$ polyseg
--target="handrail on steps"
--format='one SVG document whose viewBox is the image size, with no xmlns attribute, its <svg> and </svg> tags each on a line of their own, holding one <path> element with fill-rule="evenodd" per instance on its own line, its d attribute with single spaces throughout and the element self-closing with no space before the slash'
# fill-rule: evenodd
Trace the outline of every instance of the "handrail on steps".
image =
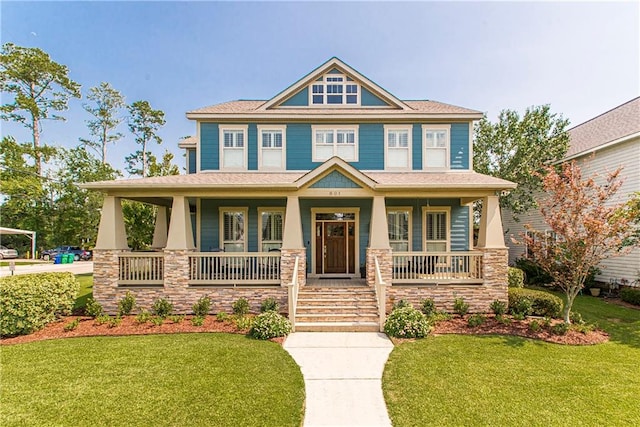
<svg viewBox="0 0 640 427">
<path fill-rule="evenodd" d="M 292 277 L 292 281 L 287 285 L 288 289 L 288 309 L 289 319 L 292 326 L 292 332 L 295 332 L 295 325 L 296 311 L 299 288 L 298 272 L 299 270 L 299 258 L 300 257 L 296 256 Z"/>
<path fill-rule="evenodd" d="M 379 332 L 384 332 L 384 326 L 386 319 L 386 287 L 387 285 L 382 278 L 379 263 L 377 256 L 374 258 L 375 264 L 375 289 L 377 300 L 378 307 L 379 327 Z"/>
</svg>

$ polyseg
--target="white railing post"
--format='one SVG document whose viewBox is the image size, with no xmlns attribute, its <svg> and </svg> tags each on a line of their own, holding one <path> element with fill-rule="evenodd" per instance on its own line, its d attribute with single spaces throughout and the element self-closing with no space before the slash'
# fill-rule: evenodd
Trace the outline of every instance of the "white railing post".
<svg viewBox="0 0 640 427">
<path fill-rule="evenodd" d="M 384 326 L 386 319 L 386 283 L 383 281 L 380 269 L 379 262 L 377 257 L 375 257 L 375 290 L 377 298 L 378 307 L 379 325 L 379 331 L 382 332 L 384 331 Z"/>
</svg>

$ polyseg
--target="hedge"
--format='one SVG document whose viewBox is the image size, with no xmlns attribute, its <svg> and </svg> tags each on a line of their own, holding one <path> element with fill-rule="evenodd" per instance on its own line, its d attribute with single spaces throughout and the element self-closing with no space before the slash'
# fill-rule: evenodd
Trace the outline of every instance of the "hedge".
<svg viewBox="0 0 640 427">
<path fill-rule="evenodd" d="M 640 305 L 640 289 L 628 288 L 622 288 L 620 292 L 620 296 L 622 300 L 631 304 L 638 305 Z"/>
<path fill-rule="evenodd" d="M 508 287 L 523 288 L 524 286 L 524 273 L 522 269 L 512 267 L 508 267 Z"/>
<path fill-rule="evenodd" d="M 561 316 L 563 305 L 561 298 L 558 297 L 547 292 L 521 288 L 509 288 L 508 291 L 510 312 L 512 308 L 520 305 L 520 300 L 524 299 L 528 300 L 531 304 L 532 309 L 530 314 L 536 316 L 542 316 L 554 318 L 559 318 Z"/>
<path fill-rule="evenodd" d="M 0 278 L 0 336 L 6 336 L 25 335 L 41 329 L 47 324 L 55 320 L 59 315 L 70 314 L 79 290 L 79 283 L 72 273 L 47 273 L 20 275 Z"/>
</svg>

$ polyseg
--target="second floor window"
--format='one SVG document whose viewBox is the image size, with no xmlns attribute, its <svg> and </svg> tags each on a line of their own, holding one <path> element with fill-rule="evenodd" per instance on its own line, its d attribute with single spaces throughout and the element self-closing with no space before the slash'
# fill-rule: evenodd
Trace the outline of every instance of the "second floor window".
<svg viewBox="0 0 640 427">
<path fill-rule="evenodd" d="M 445 169 L 449 168 L 450 144 L 450 125 L 423 125 L 424 149 L 424 154 L 423 165 L 424 169 Z"/>
<path fill-rule="evenodd" d="M 259 170 L 280 170 L 285 169 L 285 127 L 266 127 L 258 126 L 259 143 L 258 141 L 260 153 L 259 154 Z"/>
<path fill-rule="evenodd" d="M 357 127 L 344 127 L 336 128 L 315 126 L 312 128 L 313 140 L 313 161 L 320 162 L 325 161 L 334 156 L 340 157 L 346 161 L 358 161 L 358 146 L 357 135 L 358 131 Z"/>
<path fill-rule="evenodd" d="M 411 169 L 411 128 L 409 127 L 385 126 L 385 169 L 407 170 Z"/>
<path fill-rule="evenodd" d="M 220 169 L 245 170 L 247 169 L 247 162 L 246 139 L 247 127 L 224 127 L 220 126 Z"/>
<path fill-rule="evenodd" d="M 310 105 L 359 105 L 359 85 L 346 76 L 341 74 L 326 74 L 318 79 L 311 85 L 310 96 Z"/>
</svg>

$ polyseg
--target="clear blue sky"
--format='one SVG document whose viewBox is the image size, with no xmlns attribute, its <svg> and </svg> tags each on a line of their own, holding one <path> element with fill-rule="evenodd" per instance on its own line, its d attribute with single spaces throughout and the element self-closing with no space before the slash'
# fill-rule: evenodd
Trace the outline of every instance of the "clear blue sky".
<svg viewBox="0 0 640 427">
<path fill-rule="evenodd" d="M 166 147 L 176 154 L 179 165 L 184 166 L 177 145 L 178 137 L 195 134 L 195 124 L 185 118 L 185 111 L 234 99 L 268 99 L 334 55 L 340 58 L 401 99 L 431 99 L 485 111 L 494 120 L 501 109 L 523 110 L 529 106 L 550 103 L 554 112 L 561 113 L 575 125 L 635 97 L 640 94 L 640 7 L 638 2 L 607 3 L 431 2 L 282 3 L 278 2 L 15 2 L 3 0 L 0 4 L 2 42 L 42 48 L 56 61 L 69 66 L 71 78 L 82 84 L 83 92 L 105 80 L 124 94 L 128 102 L 143 99 L 165 112 L 167 124 L 160 132 L 164 146 L 152 148 L 159 155 Z M 43 142 L 73 147 L 87 134 L 82 100 L 72 100 L 66 122 L 44 122 Z M 127 136 L 108 152 L 110 163 L 123 170 L 123 157 L 137 149 L 124 124 L 119 129 Z M 29 132 L 2 121 L 2 135 L 11 134 L 21 141 L 30 141 Z"/>
</svg>

